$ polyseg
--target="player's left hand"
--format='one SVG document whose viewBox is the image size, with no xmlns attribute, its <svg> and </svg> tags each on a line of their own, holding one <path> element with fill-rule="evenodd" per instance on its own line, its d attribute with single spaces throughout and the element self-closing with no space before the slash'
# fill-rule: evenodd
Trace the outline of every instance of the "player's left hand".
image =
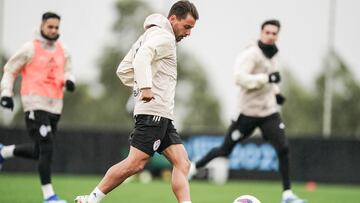
<svg viewBox="0 0 360 203">
<path fill-rule="evenodd" d="M 12 97 L 11 97 L 3 96 L 5 97 L 1 97 L 0 101 L 0 105 L 4 108 L 11 109 L 9 110 L 13 111 L 14 105 L 14 103 Z"/>
<path fill-rule="evenodd" d="M 282 94 L 277 94 L 275 95 L 277 104 L 282 105 L 285 103 L 286 99 Z"/>
<path fill-rule="evenodd" d="M 70 80 L 66 80 L 65 85 L 66 90 L 70 92 L 74 92 L 75 90 L 75 83 Z"/>
<path fill-rule="evenodd" d="M 155 99 L 154 94 L 151 89 L 152 88 L 143 88 L 142 90 L 141 88 L 140 98 L 139 98 L 140 100 L 145 102 L 145 103 L 149 102 L 154 99 Z"/>
<path fill-rule="evenodd" d="M 269 83 L 279 83 L 281 81 L 281 77 L 279 72 L 274 72 L 270 74 L 269 75 Z"/>
</svg>

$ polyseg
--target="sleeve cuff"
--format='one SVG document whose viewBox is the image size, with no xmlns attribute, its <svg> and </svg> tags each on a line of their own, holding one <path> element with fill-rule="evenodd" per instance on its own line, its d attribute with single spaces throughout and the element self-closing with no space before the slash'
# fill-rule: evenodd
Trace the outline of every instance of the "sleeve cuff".
<svg viewBox="0 0 360 203">
<path fill-rule="evenodd" d="M 267 74 L 259 74 L 258 77 L 261 84 L 264 84 L 268 82 L 269 81 L 268 76 Z"/>
<path fill-rule="evenodd" d="M 1 97 L 13 97 L 13 92 L 10 90 L 2 90 L 1 95 Z"/>
<path fill-rule="evenodd" d="M 76 81 L 75 77 L 71 74 L 65 74 L 65 81 L 69 80 L 73 82 L 74 84 Z"/>
</svg>

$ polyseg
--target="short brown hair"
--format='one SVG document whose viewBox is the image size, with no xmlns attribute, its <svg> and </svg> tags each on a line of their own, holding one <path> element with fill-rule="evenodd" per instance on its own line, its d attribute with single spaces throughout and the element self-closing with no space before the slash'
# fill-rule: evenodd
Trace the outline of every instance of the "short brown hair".
<svg viewBox="0 0 360 203">
<path fill-rule="evenodd" d="M 264 22 L 263 23 L 261 26 L 261 30 L 263 30 L 266 25 L 273 25 L 277 27 L 278 27 L 279 31 L 281 26 L 280 23 L 280 21 L 275 19 L 270 19 L 272 20 L 268 20 Z"/>
<path fill-rule="evenodd" d="M 61 19 L 60 15 L 57 14 L 53 12 L 47 12 L 42 15 L 42 20 L 43 22 L 51 18 L 55 18 L 59 20 L 61 20 Z"/>
<path fill-rule="evenodd" d="M 194 4 L 188 1 L 178 1 L 172 6 L 169 12 L 168 17 L 169 18 L 173 15 L 174 15 L 178 18 L 176 19 L 182 19 L 186 18 L 187 14 L 190 13 L 196 21 L 197 20 L 199 19 L 199 15 L 197 10 Z"/>
</svg>

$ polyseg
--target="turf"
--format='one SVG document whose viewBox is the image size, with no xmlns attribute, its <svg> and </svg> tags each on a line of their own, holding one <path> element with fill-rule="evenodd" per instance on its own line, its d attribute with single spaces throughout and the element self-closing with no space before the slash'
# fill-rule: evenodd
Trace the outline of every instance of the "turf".
<svg viewBox="0 0 360 203">
<path fill-rule="evenodd" d="M 192 203 L 232 203 L 237 196 L 244 194 L 251 194 L 257 197 L 264 203 L 280 203 L 281 186 L 279 182 L 265 181 L 231 181 L 224 185 L 217 185 L 203 181 L 191 181 Z M 167 181 L 156 180 L 147 184 L 140 183 L 134 179 L 134 181 L 124 184 L 112 192 L 104 199 L 103 203 L 138 203 L 142 202 L 157 203 L 175 203 L 176 201 L 170 187 L 170 183 Z M 0 203 L 38 203 L 42 202 L 42 198 L 39 186 L 39 180 L 37 176 L 33 174 L 0 173 Z M 359 202 L 360 196 L 360 185 L 351 185 L 318 184 L 315 190 L 311 191 L 306 190 L 305 184 L 301 183 L 294 183 L 293 188 L 299 196 L 305 198 L 311 203 L 352 203 Z M 102 177 L 98 176 L 74 176 L 54 175 L 53 181 L 56 192 L 63 198 L 71 202 L 76 195 L 89 193 Z"/>
</svg>

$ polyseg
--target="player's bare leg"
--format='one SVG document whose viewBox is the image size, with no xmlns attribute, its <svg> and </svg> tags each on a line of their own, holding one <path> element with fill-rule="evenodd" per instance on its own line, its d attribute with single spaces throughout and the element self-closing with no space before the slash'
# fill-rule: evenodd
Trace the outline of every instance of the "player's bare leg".
<svg viewBox="0 0 360 203">
<path fill-rule="evenodd" d="M 100 202 L 103 197 L 110 192 L 115 188 L 121 184 L 124 180 L 142 170 L 150 157 L 149 155 L 131 146 L 129 153 L 127 158 L 109 168 L 107 172 L 101 181 L 95 189 L 89 195 L 83 196 L 78 196 L 75 200 L 75 202 L 80 203 L 96 203 Z"/>
<path fill-rule="evenodd" d="M 172 189 L 179 203 L 182 203 L 191 202 L 189 184 L 187 176 L 189 171 L 190 166 L 190 162 L 188 158 L 187 152 L 182 144 L 176 144 L 170 146 L 163 151 L 163 153 L 166 157 L 172 164 L 173 165 L 172 176 L 171 185 L 172 183 Z"/>
<path fill-rule="evenodd" d="M 117 164 L 114 165 L 110 168 L 108 170 L 104 177 L 99 184 L 98 187 L 105 195 L 121 184 L 124 180 L 142 170 L 149 159 L 150 157 L 149 155 L 143 152 L 138 149 L 131 146 L 130 149 L 129 153 L 127 158 Z"/>
</svg>

